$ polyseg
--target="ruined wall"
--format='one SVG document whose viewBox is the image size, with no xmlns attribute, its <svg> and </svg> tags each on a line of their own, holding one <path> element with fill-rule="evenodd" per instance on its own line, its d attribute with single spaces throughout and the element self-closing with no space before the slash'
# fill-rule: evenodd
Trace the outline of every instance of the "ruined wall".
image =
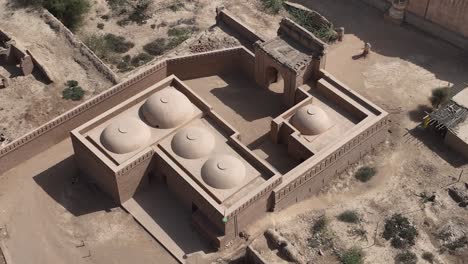
<svg viewBox="0 0 468 264">
<path fill-rule="evenodd" d="M 258 34 L 252 29 L 238 19 L 234 16 L 228 11 L 222 7 L 217 8 L 217 14 L 216 18 L 217 24 L 221 22 L 228 27 L 238 34 L 243 38 L 248 41 L 251 45 L 257 41 L 265 42 L 265 38 L 264 38 Z"/>
</svg>

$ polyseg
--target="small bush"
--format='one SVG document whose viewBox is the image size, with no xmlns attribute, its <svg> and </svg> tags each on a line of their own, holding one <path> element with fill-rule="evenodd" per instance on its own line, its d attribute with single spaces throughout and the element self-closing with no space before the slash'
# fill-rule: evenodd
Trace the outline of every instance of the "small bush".
<svg viewBox="0 0 468 264">
<path fill-rule="evenodd" d="M 66 86 L 70 87 L 74 87 L 78 86 L 79 82 L 78 84 L 78 81 L 74 80 L 69 80 L 66 82 Z"/>
<path fill-rule="evenodd" d="M 375 168 L 367 166 L 366 166 L 359 168 L 357 172 L 355 174 L 355 178 L 362 182 L 366 182 L 370 180 L 376 173 L 377 172 Z"/>
<path fill-rule="evenodd" d="M 132 70 L 133 68 L 130 63 L 131 59 L 131 57 L 130 55 L 126 55 L 124 56 L 123 56 L 119 62 L 118 61 L 117 67 L 120 71 L 124 72 Z"/>
<path fill-rule="evenodd" d="M 104 30 L 104 24 L 102 23 L 98 23 L 97 26 L 97 28 L 102 30 L 103 28 Z"/>
<path fill-rule="evenodd" d="M 391 241 L 391 245 L 396 248 L 407 248 L 412 246 L 415 244 L 415 240 L 418 235 L 416 228 L 409 222 L 408 218 L 404 217 L 399 214 L 395 214 L 389 219 L 385 219 L 385 225 L 383 235 L 384 238 Z"/>
<path fill-rule="evenodd" d="M 340 262 L 343 264 L 363 264 L 364 262 L 363 257 L 364 259 L 364 254 L 361 248 L 353 247 L 343 252 L 340 256 Z"/>
<path fill-rule="evenodd" d="M 161 55 L 166 49 L 166 40 L 162 38 L 158 38 L 158 39 L 144 45 L 143 48 L 145 51 L 151 55 L 156 56 Z"/>
<path fill-rule="evenodd" d="M 129 14 L 128 19 L 129 20 L 133 22 L 135 22 L 140 25 L 146 23 L 146 20 L 151 17 L 147 15 L 146 12 L 148 8 L 150 3 L 149 0 L 139 0 L 136 5 L 132 12 Z"/>
<path fill-rule="evenodd" d="M 112 11 L 117 12 L 121 12 L 121 10 L 128 7 L 129 5 L 129 4 L 128 0 L 107 0 L 108 5 Z"/>
<path fill-rule="evenodd" d="M 63 98 L 69 100 L 77 101 L 82 99 L 84 95 L 84 91 L 79 85 L 78 87 L 78 82 L 74 80 L 68 80 L 66 84 L 67 87 L 63 90 L 62 95 Z"/>
<path fill-rule="evenodd" d="M 153 56 L 146 53 L 140 53 L 131 59 L 131 64 L 136 67 L 140 66 L 145 64 L 153 59 Z"/>
<path fill-rule="evenodd" d="M 358 213 L 355 211 L 349 210 L 347 210 L 338 215 L 337 219 L 343 222 L 352 223 L 358 223 L 360 222 L 360 218 Z"/>
<path fill-rule="evenodd" d="M 322 233 L 323 232 L 327 229 L 328 223 L 328 219 L 324 216 L 320 216 L 314 223 L 312 230 L 314 234 L 318 233 Z"/>
<path fill-rule="evenodd" d="M 416 264 L 418 259 L 417 256 L 417 255 L 410 251 L 406 250 L 406 251 L 399 253 L 395 256 L 395 264 Z"/>
<path fill-rule="evenodd" d="M 72 29 L 74 29 L 80 25 L 83 19 L 84 15 L 88 12 L 90 8 L 90 4 L 88 0 L 43 0 L 42 4 L 44 8 L 50 12 L 61 21 L 62 21 L 64 25 Z"/>
<path fill-rule="evenodd" d="M 168 6 L 168 10 L 169 9 L 174 12 L 178 11 L 185 7 L 185 5 L 182 1 L 178 0 L 177 0 L 173 2 Z"/>
<path fill-rule="evenodd" d="M 428 262 L 432 264 L 433 262 L 434 264 L 435 257 L 433 253 L 429 252 L 425 252 L 422 254 L 422 258 Z"/>
<path fill-rule="evenodd" d="M 336 40 L 338 36 L 332 25 L 318 24 L 314 22 L 315 20 L 309 12 L 303 10 L 297 9 L 289 9 L 288 11 L 292 19 L 293 20 L 300 25 L 320 39 L 325 42 L 332 42 Z"/>
<path fill-rule="evenodd" d="M 134 43 L 126 40 L 124 37 L 115 35 L 110 33 L 109 33 L 104 36 L 105 44 L 108 48 L 114 52 L 119 53 L 124 53 L 134 47 Z"/>
<path fill-rule="evenodd" d="M 284 0 L 263 0 L 263 6 L 267 9 L 271 11 L 272 13 L 276 14 L 280 13 L 279 12 L 283 7 Z"/>
<path fill-rule="evenodd" d="M 432 90 L 432 93 L 429 99 L 429 100 L 434 108 L 438 108 L 439 106 L 444 104 L 448 102 L 450 98 L 451 94 L 451 92 L 450 87 L 440 87 Z"/>
</svg>

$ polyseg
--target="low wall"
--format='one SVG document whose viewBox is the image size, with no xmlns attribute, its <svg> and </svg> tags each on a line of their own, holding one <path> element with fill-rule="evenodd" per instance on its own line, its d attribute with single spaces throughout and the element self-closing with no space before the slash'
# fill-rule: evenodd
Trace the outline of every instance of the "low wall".
<svg viewBox="0 0 468 264">
<path fill-rule="evenodd" d="M 258 34 L 252 29 L 239 20 L 223 7 L 219 7 L 216 9 L 217 13 L 216 19 L 217 23 L 222 22 L 227 26 L 237 33 L 243 38 L 245 39 L 252 44 L 258 41 L 264 42 L 266 40 Z"/>
<path fill-rule="evenodd" d="M 119 77 L 91 50 L 83 43 L 77 38 L 75 36 L 67 27 L 47 10 L 43 10 L 43 14 L 42 16 L 44 20 L 51 28 L 64 35 L 66 38 L 74 47 L 79 49 L 81 54 L 89 59 L 100 73 L 104 74 L 106 78 L 116 85 L 119 81 Z"/>
<path fill-rule="evenodd" d="M 269 262 L 264 259 L 263 258 L 258 251 L 256 251 L 250 244 L 246 249 L 245 259 L 246 263 L 255 264 L 266 264 Z"/>
<path fill-rule="evenodd" d="M 46 67 L 40 64 L 29 50 L 26 50 L 26 52 L 31 58 L 35 68 L 40 72 L 47 82 L 52 83 L 53 81 L 53 80 L 50 73 L 49 72 Z"/>
</svg>

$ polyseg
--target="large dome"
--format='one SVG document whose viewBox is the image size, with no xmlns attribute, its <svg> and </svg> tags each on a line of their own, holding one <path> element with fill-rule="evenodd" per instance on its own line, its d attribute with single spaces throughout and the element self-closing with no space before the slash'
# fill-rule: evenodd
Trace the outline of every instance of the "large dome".
<svg viewBox="0 0 468 264">
<path fill-rule="evenodd" d="M 325 112 L 319 107 L 315 105 L 310 104 L 301 107 L 294 115 L 291 120 L 292 125 L 302 133 L 300 134 L 309 135 L 317 135 L 322 133 L 331 127 L 331 122 L 329 118 Z"/>
<path fill-rule="evenodd" d="M 100 140 L 103 146 L 110 151 L 118 154 L 122 154 L 137 150 L 138 149 L 145 146 L 151 136 L 151 133 L 148 126 L 143 122 L 136 118 L 130 117 L 126 117 L 114 121 L 105 128 L 101 134 Z"/>
<path fill-rule="evenodd" d="M 209 154 L 213 149 L 215 145 L 215 141 L 214 137 L 212 133 L 206 129 L 201 127 L 192 126 L 183 129 L 176 133 L 172 140 L 171 145 L 174 152 L 178 155 L 184 158 L 191 159 L 195 159 L 200 158 Z"/>
<path fill-rule="evenodd" d="M 142 106 L 142 113 L 145 119 L 151 126 L 159 128 L 172 128 L 177 126 L 192 117 L 194 109 L 193 105 L 186 96 L 174 88 L 170 87 L 162 90 L 150 96 Z"/>
<path fill-rule="evenodd" d="M 242 161 L 235 157 L 228 155 L 222 155 L 211 158 L 206 161 L 201 170 L 201 174 L 204 181 L 210 186 L 214 188 L 221 189 L 230 189 L 242 183 L 245 177 L 246 171 L 245 167 Z"/>
</svg>

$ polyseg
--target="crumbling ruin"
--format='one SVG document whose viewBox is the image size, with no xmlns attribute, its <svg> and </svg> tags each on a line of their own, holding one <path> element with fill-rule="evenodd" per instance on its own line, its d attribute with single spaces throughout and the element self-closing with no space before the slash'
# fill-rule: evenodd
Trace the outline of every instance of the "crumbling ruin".
<svg viewBox="0 0 468 264">
<path fill-rule="evenodd" d="M 4 65 L 14 69 L 8 70 L 14 78 L 16 73 L 11 73 L 12 72 L 16 71 L 23 76 L 27 76 L 33 73 L 34 70 L 38 70 L 43 75 L 47 82 L 53 82 L 46 70 L 32 55 L 29 51 L 23 48 L 15 42 L 15 40 L 4 31 L 0 30 L 0 66 Z M 4 88 L 8 87 L 9 83 L 8 77 L 0 75 L 0 88 Z"/>
</svg>

